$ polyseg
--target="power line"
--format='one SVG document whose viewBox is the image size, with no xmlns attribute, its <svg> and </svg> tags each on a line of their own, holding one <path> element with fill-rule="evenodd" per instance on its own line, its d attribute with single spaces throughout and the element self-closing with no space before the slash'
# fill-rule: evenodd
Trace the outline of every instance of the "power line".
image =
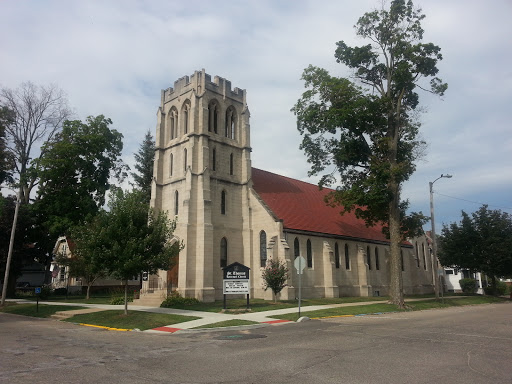
<svg viewBox="0 0 512 384">
<path fill-rule="evenodd" d="M 447 195 L 439 193 L 434 191 L 435 194 L 442 196 L 454 199 L 476 204 L 481 205 L 487 205 L 487 206 L 505 210 L 512 210 L 512 208 L 508 207 L 504 207 L 500 206 L 492 205 L 485 203 L 478 202 L 464 199 Z"/>
</svg>

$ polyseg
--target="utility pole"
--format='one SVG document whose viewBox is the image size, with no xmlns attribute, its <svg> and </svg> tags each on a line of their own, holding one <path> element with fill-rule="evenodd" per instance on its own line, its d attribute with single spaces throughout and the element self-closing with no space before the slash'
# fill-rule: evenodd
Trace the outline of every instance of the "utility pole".
<svg viewBox="0 0 512 384">
<path fill-rule="evenodd" d="M 7 292 L 7 288 L 9 275 L 14 243 L 15 233 L 17 222 L 18 214 L 19 210 L 22 187 L 20 186 L 17 196 L 15 210 L 12 227 L 11 231 L 9 247 L 5 270 L 4 278 L 3 282 L 1 303 L 0 306 L 4 307 Z"/>
<path fill-rule="evenodd" d="M 447 175 L 441 174 L 441 176 L 436 179 L 432 182 L 429 182 L 430 200 L 431 225 L 432 246 L 433 258 L 432 266 L 433 266 L 434 285 L 435 295 L 436 299 L 439 299 L 440 287 L 440 276 L 438 276 L 438 267 L 437 248 L 435 226 L 434 208 L 433 197 L 433 184 L 438 180 L 442 178 L 451 178 L 453 175 L 445 174 Z"/>
</svg>

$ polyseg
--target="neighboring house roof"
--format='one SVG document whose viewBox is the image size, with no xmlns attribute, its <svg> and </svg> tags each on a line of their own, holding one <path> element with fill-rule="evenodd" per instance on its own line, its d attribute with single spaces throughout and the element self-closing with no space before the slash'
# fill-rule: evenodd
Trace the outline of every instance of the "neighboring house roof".
<svg viewBox="0 0 512 384">
<path fill-rule="evenodd" d="M 322 234 L 389 243 L 382 231 L 382 226 L 378 225 L 371 227 L 367 227 L 364 221 L 355 217 L 355 212 L 340 214 L 341 209 L 326 205 L 324 198 L 332 189 L 325 188 L 320 191 L 319 186 L 258 169 L 252 167 L 252 174 L 253 188 L 263 201 L 278 219 L 282 220 L 284 229 L 311 232 Z"/>
</svg>

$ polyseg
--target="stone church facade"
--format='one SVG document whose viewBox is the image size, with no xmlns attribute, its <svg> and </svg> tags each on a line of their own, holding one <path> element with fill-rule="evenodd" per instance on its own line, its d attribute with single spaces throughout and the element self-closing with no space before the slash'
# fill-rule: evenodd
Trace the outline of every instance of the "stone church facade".
<svg viewBox="0 0 512 384">
<path fill-rule="evenodd" d="M 195 297 L 206 302 L 222 299 L 222 267 L 237 261 L 251 268 L 250 295 L 254 298 L 271 299 L 271 292 L 263 290 L 261 274 L 268 258 L 277 258 L 285 262 L 289 269 L 288 285 L 280 294 L 282 299 L 292 299 L 298 296 L 298 277 L 293 266 L 294 258 L 300 254 L 308 261 L 302 279 L 303 297 L 371 296 L 389 294 L 389 242 L 383 235 L 380 227 L 366 228 L 363 222 L 350 214 L 340 215 L 337 209 L 325 206 L 323 198 L 329 190 L 319 190 L 317 186 L 251 167 L 250 118 L 245 89 L 232 88 L 230 81 L 217 76 L 213 79 L 203 70 L 175 81 L 173 88 L 162 90 L 160 106 L 157 113 L 156 146 L 151 204 L 157 211 L 164 210 L 177 219 L 174 241 L 182 241 L 185 247 L 180 253 L 178 265 L 170 271 L 161 271 L 143 283 L 143 292 L 153 291 L 164 294 L 176 288 L 183 296 Z M 433 292 L 433 278 L 432 259 L 425 238 L 419 238 L 403 244 L 402 249 L 404 290 L 406 294 Z"/>
</svg>

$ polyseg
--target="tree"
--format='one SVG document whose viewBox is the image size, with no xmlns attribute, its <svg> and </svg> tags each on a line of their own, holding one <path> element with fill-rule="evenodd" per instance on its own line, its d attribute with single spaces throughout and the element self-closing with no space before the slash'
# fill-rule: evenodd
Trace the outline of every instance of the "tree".
<svg viewBox="0 0 512 384">
<path fill-rule="evenodd" d="M 274 296 L 274 302 L 277 302 L 277 296 L 287 284 L 286 283 L 288 276 L 288 269 L 285 264 L 281 262 L 277 259 L 270 258 L 267 262 L 267 264 L 262 274 L 264 284 L 264 288 L 266 291 L 269 287 L 272 291 Z"/>
<path fill-rule="evenodd" d="M 7 144 L 6 131 L 7 127 L 11 125 L 14 121 L 14 113 L 10 109 L 6 107 L 0 106 L 0 185 L 7 181 L 8 182 L 12 182 L 12 171 L 14 166 L 11 154 L 8 150 Z"/>
<path fill-rule="evenodd" d="M 148 130 L 138 152 L 134 155 L 136 160 L 135 169 L 138 171 L 131 174 L 135 182 L 135 187 L 143 192 L 146 197 L 146 201 L 149 202 L 151 198 L 151 189 L 153 177 L 153 170 L 155 151 L 155 141 L 151 134 L 150 130 Z"/>
<path fill-rule="evenodd" d="M 310 175 L 322 174 L 320 187 L 332 185 L 336 182 L 335 172 L 339 172 L 342 185 L 328 196 L 328 204 L 342 207 L 342 213 L 353 211 L 370 226 L 382 222 L 390 240 L 390 301 L 400 307 L 404 306 L 400 249 L 401 241 L 407 236 L 412 237 L 418 233 L 426 219 L 421 213 L 406 214 L 409 202 L 401 200 L 401 186 L 415 170 L 415 160 L 420 156 L 424 143 L 417 138 L 419 125 L 414 112 L 420 100 L 416 90 L 426 88 L 419 82 L 424 78 L 430 78 L 430 92 L 441 96 L 448 87 L 436 75 L 438 71 L 437 62 L 442 59 L 440 48 L 431 43 L 422 44 L 423 32 L 421 25 L 424 16 L 419 9 L 415 10 L 411 1 L 393 0 L 389 10 L 383 9 L 364 14 L 358 21 L 355 27 L 357 35 L 370 41 L 368 45 L 357 47 L 348 47 L 343 40 L 338 42 L 335 57 L 338 62 L 353 70 L 358 85 L 348 79 L 331 76 L 327 71 L 310 65 L 302 74 L 307 89 L 292 110 L 297 115 L 298 129 L 303 138 L 301 147 L 305 152 L 311 165 Z"/>
<path fill-rule="evenodd" d="M 19 212 L 15 227 L 16 231 L 16 235 L 14 238 L 11 262 L 9 266 L 8 281 L 6 282 L 6 296 L 11 297 L 15 294 L 16 279 L 20 276 L 23 267 L 37 261 L 44 262 L 41 255 L 31 241 L 31 235 L 30 231 L 34 224 L 33 216 L 29 205 L 23 203 L 19 208 Z M 6 197 L 0 196 L 0 277 L 4 279 L 7 266 L 7 260 L 14 214 L 16 207 L 16 196 L 10 196 Z"/>
<path fill-rule="evenodd" d="M 81 225 L 74 227 L 71 232 L 71 241 L 74 246 L 71 250 L 72 252 L 71 257 L 62 254 L 57 256 L 56 260 L 59 265 L 65 265 L 68 269 L 70 276 L 84 279 L 87 285 L 86 299 L 90 299 L 90 289 L 96 280 L 105 276 L 107 268 L 104 264 L 103 250 L 108 240 L 102 235 L 107 224 L 107 219 L 105 211 L 101 211 L 90 220 Z"/>
<path fill-rule="evenodd" d="M 121 189 L 112 194 L 112 199 L 109 203 L 110 210 L 106 215 L 106 223 L 101 235 L 105 239 L 104 254 L 104 263 L 107 267 L 108 274 L 123 281 L 125 285 L 125 314 L 127 314 L 127 298 L 128 288 L 127 281 L 138 275 L 142 270 L 151 274 L 155 273 L 160 269 L 170 269 L 174 264 L 182 247 L 181 242 L 176 241 L 172 242 L 172 236 L 176 225 L 175 221 L 169 220 L 165 212 L 156 213 L 150 209 L 149 204 L 145 202 L 145 195 L 139 191 L 124 193 Z"/>
<path fill-rule="evenodd" d="M 488 206 L 484 205 L 470 216 L 463 211 L 461 223 L 454 223 L 443 227 L 440 239 L 440 248 L 439 257 L 442 265 L 452 266 L 467 269 L 473 272 L 480 271 L 492 278 L 493 291 L 496 291 L 496 281 L 497 277 L 512 276 L 512 216 L 499 210 L 489 210 Z"/>
<path fill-rule="evenodd" d="M 15 169 L 21 190 L 21 199 L 23 203 L 28 203 L 30 199 L 30 192 L 37 184 L 36 174 L 30 171 L 30 164 L 36 150 L 35 146 L 47 140 L 51 140 L 61 127 L 64 121 L 70 117 L 71 113 L 64 92 L 54 85 L 46 86 L 37 86 L 30 82 L 25 82 L 18 89 L 0 88 L 0 105 L 7 108 L 14 113 L 14 119 L 12 123 L 6 126 L 7 137 L 10 144 L 9 150 L 15 162 Z M 39 155 L 44 155 L 43 149 Z"/>
<path fill-rule="evenodd" d="M 116 130 L 111 128 L 112 121 L 102 115 L 94 117 L 88 117 L 85 122 L 77 120 L 64 122 L 62 131 L 56 134 L 54 138 L 43 146 L 44 155 L 37 161 L 38 174 L 40 178 L 40 186 L 35 204 L 43 234 L 49 236 L 45 241 L 49 247 L 58 236 L 68 235 L 71 228 L 87 218 L 94 216 L 105 203 L 106 193 L 111 187 L 112 178 L 116 178 L 120 183 L 125 175 L 126 168 L 121 159 L 123 145 L 122 141 L 123 135 Z"/>
</svg>

